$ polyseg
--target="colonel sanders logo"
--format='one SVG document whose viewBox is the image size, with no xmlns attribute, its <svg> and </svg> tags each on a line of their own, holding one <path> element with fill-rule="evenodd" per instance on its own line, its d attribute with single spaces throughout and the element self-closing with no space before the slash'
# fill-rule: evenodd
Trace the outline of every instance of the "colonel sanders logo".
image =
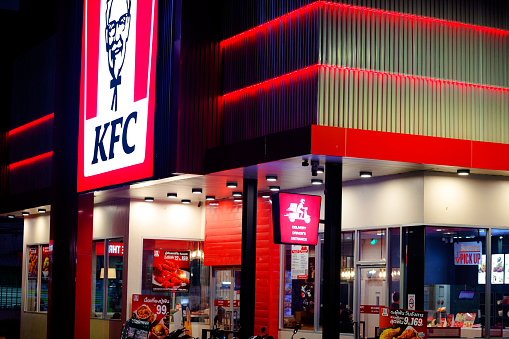
<svg viewBox="0 0 509 339">
<path fill-rule="evenodd" d="M 114 89 L 110 110 L 117 111 L 118 90 L 117 88 L 121 83 L 121 73 L 125 58 L 129 33 L 131 18 L 130 12 L 131 8 L 131 0 L 107 0 L 106 13 L 105 12 L 106 23 L 105 36 L 106 48 L 108 59 L 108 66 L 112 79 L 110 82 L 110 89 Z"/>
</svg>

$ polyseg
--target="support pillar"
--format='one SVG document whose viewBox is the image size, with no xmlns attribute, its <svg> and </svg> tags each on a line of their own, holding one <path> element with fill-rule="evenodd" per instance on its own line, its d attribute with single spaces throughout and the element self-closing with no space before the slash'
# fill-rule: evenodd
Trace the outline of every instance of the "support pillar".
<svg viewBox="0 0 509 339">
<path fill-rule="evenodd" d="M 254 334 L 255 298 L 255 292 L 256 252 L 256 231 L 257 209 L 257 179 L 244 179 L 243 184 L 242 228 L 241 276 L 241 284 L 240 295 L 241 297 L 240 310 L 241 317 L 240 318 L 241 329 L 240 338 L 244 339 Z"/>
<path fill-rule="evenodd" d="M 341 228 L 342 202 L 342 162 L 336 163 L 327 162 L 325 166 L 325 219 L 324 242 L 324 263 L 323 272 L 324 276 L 323 289 L 323 339 L 338 339 L 340 331 L 338 324 L 338 319 L 340 319 L 340 307 L 339 309 L 340 296 Z"/>
</svg>

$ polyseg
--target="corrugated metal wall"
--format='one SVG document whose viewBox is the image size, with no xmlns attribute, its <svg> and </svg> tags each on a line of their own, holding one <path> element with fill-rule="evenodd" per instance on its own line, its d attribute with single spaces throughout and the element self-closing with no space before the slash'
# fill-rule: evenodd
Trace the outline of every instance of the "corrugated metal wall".
<svg viewBox="0 0 509 339">
<path fill-rule="evenodd" d="M 507 32 L 405 15 L 376 11 L 365 7 L 376 8 L 504 29 L 508 27 L 509 2 L 493 1 L 388 1 L 348 1 L 349 4 L 365 6 L 361 7 L 323 2 L 308 6 L 310 10 L 293 12 L 268 25 L 259 27 L 243 37 L 234 38 L 223 43 L 225 58 L 224 86 L 225 144 L 296 127 L 294 123 L 308 107 L 301 107 L 294 114 L 291 99 L 300 100 L 305 91 L 315 88 L 307 81 L 293 78 L 294 84 L 272 82 L 255 90 L 231 92 L 315 64 L 345 66 L 360 70 L 324 67 L 316 68 L 318 75 L 318 94 L 317 107 L 313 111 L 317 123 L 323 125 L 484 141 L 509 143 L 509 95 L 507 91 L 471 86 L 462 83 L 469 83 L 509 88 L 509 36 Z M 224 31 L 226 37 L 239 33 L 239 26 L 246 30 L 245 22 L 260 24 L 297 8 L 286 2 L 263 2 L 257 8 L 251 0 L 243 4 L 234 4 L 236 18 L 226 21 Z M 373 70 L 379 73 L 369 73 L 362 70 Z M 318 32 L 312 27 L 318 22 Z M 278 127 L 274 129 L 274 121 L 278 121 Z M 452 85 L 448 80 L 460 82 Z M 292 86 L 302 91 L 291 90 Z"/>
</svg>

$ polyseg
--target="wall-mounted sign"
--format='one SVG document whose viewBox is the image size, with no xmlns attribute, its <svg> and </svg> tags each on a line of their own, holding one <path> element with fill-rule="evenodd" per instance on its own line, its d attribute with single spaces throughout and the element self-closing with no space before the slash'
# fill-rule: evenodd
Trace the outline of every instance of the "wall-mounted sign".
<svg viewBox="0 0 509 339">
<path fill-rule="evenodd" d="M 153 173 L 153 160 L 154 98 L 157 30 L 157 0 L 138 1 L 134 0 L 84 0 L 84 20 L 82 50 L 80 114 L 79 122 L 78 177 L 78 192 L 150 177 Z"/>
<path fill-rule="evenodd" d="M 170 318 L 171 298 L 167 296 L 151 295 L 146 295 L 132 294 L 132 319 L 147 321 L 150 323 L 150 331 L 151 333 L 150 338 L 164 338 L 169 334 L 170 322 Z"/>
<path fill-rule="evenodd" d="M 153 253 L 152 291 L 164 291 L 185 292 L 189 293 L 190 266 L 189 255 L 189 251 L 154 250 Z"/>
<path fill-rule="evenodd" d="M 124 244 L 122 243 L 109 243 L 109 250 L 108 252 L 109 256 L 123 256 L 124 250 Z M 96 245 L 96 254 L 99 255 L 104 256 L 104 242 L 97 242 Z"/>
<path fill-rule="evenodd" d="M 300 245 L 292 245 L 291 260 L 291 279 L 308 279 L 309 254 L 309 247 Z"/>
<path fill-rule="evenodd" d="M 306 195 L 286 193 L 277 193 L 272 195 L 273 202 L 272 207 L 274 243 L 279 244 L 312 245 L 316 245 L 317 241 L 321 201 L 321 196 Z"/>
<path fill-rule="evenodd" d="M 454 259 L 455 265 L 478 265 L 481 263 L 482 247 L 482 242 L 460 242 L 458 243 L 454 243 L 454 255 L 455 253 Z"/>
</svg>

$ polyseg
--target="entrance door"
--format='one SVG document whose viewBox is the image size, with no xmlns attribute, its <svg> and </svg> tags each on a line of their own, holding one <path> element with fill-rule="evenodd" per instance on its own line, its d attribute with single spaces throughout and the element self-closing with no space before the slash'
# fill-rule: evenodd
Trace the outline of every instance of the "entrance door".
<svg viewBox="0 0 509 339">
<path fill-rule="evenodd" d="M 214 309 L 212 326 L 227 330 L 238 331 L 240 327 L 240 272 L 241 274 L 240 268 L 214 268 L 212 274 L 213 274 L 212 281 L 214 285 L 212 286 L 213 294 L 213 311 Z"/>
<path fill-rule="evenodd" d="M 379 307 L 386 306 L 386 270 L 385 265 L 371 265 L 369 266 L 358 266 L 357 273 L 359 287 L 359 317 L 356 319 L 359 319 L 358 325 L 356 333 L 356 337 L 361 339 L 370 338 L 375 338 L 377 330 L 379 326 Z"/>
</svg>

